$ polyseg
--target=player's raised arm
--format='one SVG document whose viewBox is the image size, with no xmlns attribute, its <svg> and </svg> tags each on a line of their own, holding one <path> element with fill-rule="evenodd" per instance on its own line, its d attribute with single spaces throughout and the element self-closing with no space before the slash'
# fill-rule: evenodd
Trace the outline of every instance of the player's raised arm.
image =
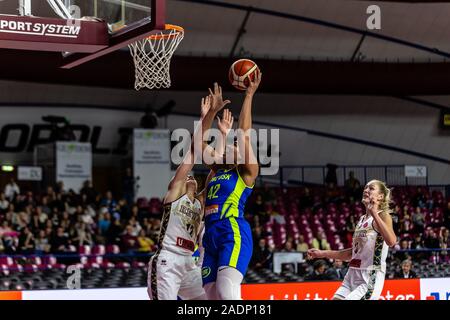
<svg viewBox="0 0 450 320">
<path fill-rule="evenodd" d="M 250 83 L 245 93 L 245 97 L 239 118 L 239 128 L 244 135 L 244 136 L 238 137 L 240 140 L 238 144 L 244 146 L 243 154 L 245 163 L 239 166 L 241 172 L 240 172 L 244 181 L 247 185 L 253 185 L 259 173 L 259 166 L 251 144 L 250 128 L 252 130 L 252 111 L 253 97 L 259 86 L 262 78 L 262 73 L 259 71 L 255 73 L 254 80 L 249 79 Z"/>
<path fill-rule="evenodd" d="M 352 256 L 352 250 L 353 249 L 349 248 L 348 249 L 338 250 L 325 250 L 313 249 L 309 249 L 307 253 L 307 258 L 310 259 L 321 259 L 319 258 L 337 259 L 347 261 L 351 260 Z"/>
<path fill-rule="evenodd" d="M 231 113 L 228 109 L 225 109 L 222 118 L 217 117 L 218 123 L 218 127 L 221 133 L 221 137 L 217 144 L 215 153 L 219 156 L 223 156 L 226 144 L 226 140 L 229 133 L 233 125 L 234 119 Z M 204 203 L 207 187 L 211 179 L 215 175 L 215 170 L 210 170 L 206 180 L 204 188 L 197 197 L 202 203 L 202 206 Z"/>
<path fill-rule="evenodd" d="M 173 201 L 180 197 L 185 191 L 185 185 L 186 179 L 189 173 L 192 169 L 195 163 L 194 158 L 194 145 L 195 141 L 201 141 L 201 133 L 203 119 L 208 112 L 211 107 L 211 102 L 212 100 L 210 96 L 209 96 L 202 98 L 201 104 L 201 112 L 200 123 L 195 129 L 192 141 L 189 149 L 184 158 L 182 162 L 177 168 L 174 176 L 171 180 L 168 187 L 168 191 L 164 199 L 165 203 Z"/>
<path fill-rule="evenodd" d="M 223 108 L 232 101 L 228 100 L 223 100 L 222 93 L 222 88 L 215 82 L 213 90 L 209 89 L 210 93 L 211 101 L 211 106 L 202 118 L 201 126 L 202 128 L 202 146 L 201 148 L 203 153 L 207 153 L 211 159 L 218 159 L 222 157 L 222 155 L 218 155 L 216 151 L 210 146 L 206 143 L 207 137 L 206 133 L 211 127 L 213 122 L 219 111 L 223 109 Z"/>
</svg>

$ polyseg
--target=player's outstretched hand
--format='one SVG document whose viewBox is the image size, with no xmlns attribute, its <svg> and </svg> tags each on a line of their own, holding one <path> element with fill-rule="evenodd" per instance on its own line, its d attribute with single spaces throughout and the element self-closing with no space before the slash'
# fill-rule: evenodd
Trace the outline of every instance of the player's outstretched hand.
<svg viewBox="0 0 450 320">
<path fill-rule="evenodd" d="M 232 102 L 229 100 L 223 100 L 222 93 L 222 88 L 217 84 L 219 83 L 214 83 L 214 88 L 212 91 L 209 87 L 209 91 L 212 98 L 212 102 L 211 103 L 212 105 L 210 111 L 215 113 L 216 114 L 221 110 L 228 104 Z"/>
<path fill-rule="evenodd" d="M 249 95 L 254 95 L 254 94 L 257 90 L 261 82 L 262 76 L 262 72 L 258 70 L 258 71 L 255 72 L 255 76 L 253 80 L 249 79 L 249 85 L 246 91 L 246 94 Z"/>
<path fill-rule="evenodd" d="M 212 99 L 211 95 L 206 96 L 208 97 L 202 98 L 201 103 L 201 118 L 204 118 L 208 112 L 211 108 L 211 103 Z"/>
<path fill-rule="evenodd" d="M 222 134 L 226 136 L 227 136 L 233 125 L 234 119 L 231 112 L 230 113 L 229 109 L 225 109 L 221 120 L 219 116 L 217 117 L 218 123 L 218 127 Z"/>
<path fill-rule="evenodd" d="M 369 198 L 368 210 L 370 215 L 374 216 L 375 214 L 379 213 L 380 209 L 380 201 L 374 196 L 373 196 Z"/>
<path fill-rule="evenodd" d="M 323 251 L 318 249 L 312 248 L 314 249 L 309 249 L 307 252 L 307 258 L 308 260 L 315 259 L 324 258 Z"/>
</svg>

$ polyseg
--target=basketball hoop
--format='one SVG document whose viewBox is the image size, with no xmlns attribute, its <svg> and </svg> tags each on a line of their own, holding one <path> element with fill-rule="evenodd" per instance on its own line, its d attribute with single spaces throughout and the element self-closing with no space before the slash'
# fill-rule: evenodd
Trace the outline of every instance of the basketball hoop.
<svg viewBox="0 0 450 320">
<path fill-rule="evenodd" d="M 152 89 L 169 88 L 171 84 L 170 73 L 170 62 L 173 54 L 184 37 L 184 28 L 175 25 L 165 24 L 165 30 L 137 41 L 129 45 L 130 51 L 134 61 L 135 69 L 135 89 L 138 90 L 145 88 Z"/>
</svg>

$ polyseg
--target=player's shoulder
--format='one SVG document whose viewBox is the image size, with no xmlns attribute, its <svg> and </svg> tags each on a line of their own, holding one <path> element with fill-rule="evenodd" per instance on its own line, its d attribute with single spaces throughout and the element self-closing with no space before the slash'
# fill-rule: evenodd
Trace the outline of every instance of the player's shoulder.
<svg viewBox="0 0 450 320">
<path fill-rule="evenodd" d="M 186 194 L 181 192 L 182 193 L 172 193 L 168 192 L 164 198 L 163 202 L 163 206 L 166 206 L 171 205 L 176 202 L 182 199 Z"/>
</svg>

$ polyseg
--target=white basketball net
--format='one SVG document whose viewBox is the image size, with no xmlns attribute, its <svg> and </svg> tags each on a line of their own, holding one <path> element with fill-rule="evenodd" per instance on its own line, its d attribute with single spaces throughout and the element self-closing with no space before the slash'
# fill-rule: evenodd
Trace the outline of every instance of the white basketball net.
<svg viewBox="0 0 450 320">
<path fill-rule="evenodd" d="M 167 29 L 154 36 L 147 37 L 129 45 L 130 51 L 134 61 L 135 69 L 135 89 L 139 90 L 143 88 L 153 89 L 168 88 L 171 86 L 170 71 L 170 62 L 173 54 L 184 37 L 184 31 L 181 27 L 180 30 L 176 29 Z"/>
</svg>

